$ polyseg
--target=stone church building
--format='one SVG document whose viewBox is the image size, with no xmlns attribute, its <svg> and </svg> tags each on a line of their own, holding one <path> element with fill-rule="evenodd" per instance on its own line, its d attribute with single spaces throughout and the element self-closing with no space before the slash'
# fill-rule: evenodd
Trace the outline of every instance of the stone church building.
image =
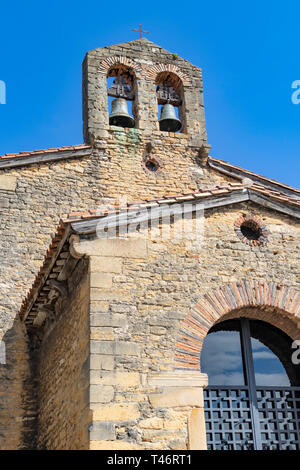
<svg viewBox="0 0 300 470">
<path fill-rule="evenodd" d="M 213 157 L 206 136 L 201 69 L 144 38 L 139 40 L 88 51 L 83 63 L 83 124 L 84 144 L 5 155 L 0 158 L 0 240 L 1 245 L 0 310 L 0 449 L 300 449 L 300 380 L 296 339 L 300 341 L 300 191 Z"/>
</svg>

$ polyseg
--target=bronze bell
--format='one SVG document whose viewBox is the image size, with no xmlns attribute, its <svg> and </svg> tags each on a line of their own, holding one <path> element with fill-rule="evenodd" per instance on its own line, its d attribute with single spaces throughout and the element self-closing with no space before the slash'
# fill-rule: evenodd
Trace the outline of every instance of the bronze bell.
<svg viewBox="0 0 300 470">
<path fill-rule="evenodd" d="M 160 128 L 161 131 L 176 132 L 180 130 L 182 125 L 180 120 L 177 118 L 174 106 L 168 103 L 162 106 L 161 110 L 161 114 L 159 122 Z"/>
<path fill-rule="evenodd" d="M 109 124 L 112 125 L 127 128 L 133 128 L 135 125 L 135 120 L 129 115 L 128 110 L 127 103 L 126 99 L 122 98 L 117 98 L 112 101 L 111 106 L 111 113 L 109 117 Z"/>
</svg>

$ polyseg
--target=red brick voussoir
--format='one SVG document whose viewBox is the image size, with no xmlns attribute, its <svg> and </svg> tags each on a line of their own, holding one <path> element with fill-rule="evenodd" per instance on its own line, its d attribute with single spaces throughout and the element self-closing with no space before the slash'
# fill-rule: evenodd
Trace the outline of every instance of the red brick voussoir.
<svg viewBox="0 0 300 470">
<path fill-rule="evenodd" d="M 292 288 L 273 282 L 268 282 L 260 280 L 242 280 L 237 282 L 233 282 L 216 289 L 212 289 L 206 292 L 191 309 L 182 322 L 178 334 L 175 348 L 174 361 L 174 369 L 196 370 L 200 370 L 200 355 L 203 342 L 207 333 L 212 326 L 226 314 L 236 311 L 245 307 L 257 307 L 263 311 L 264 308 L 271 307 L 281 312 L 282 315 L 296 318 L 300 316 L 300 292 Z"/>
</svg>

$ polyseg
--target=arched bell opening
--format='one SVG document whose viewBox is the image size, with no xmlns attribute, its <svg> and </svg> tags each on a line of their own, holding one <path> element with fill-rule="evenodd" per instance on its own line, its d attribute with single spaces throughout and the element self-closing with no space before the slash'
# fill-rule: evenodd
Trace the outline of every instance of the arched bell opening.
<svg viewBox="0 0 300 470">
<path fill-rule="evenodd" d="M 108 89 L 107 87 L 108 100 L 109 120 L 109 124 L 112 125 L 125 128 L 134 128 L 136 121 L 135 96 L 135 90 L 136 84 L 135 75 L 130 67 L 125 66 L 122 64 L 117 64 L 110 68 L 107 75 L 107 81 Z"/>
<path fill-rule="evenodd" d="M 218 321 L 208 332 L 203 343 L 201 354 L 201 371 L 208 374 L 208 386 L 204 392 L 207 442 L 208 449 L 215 450 L 271 449 L 276 450 L 300 449 L 300 428 L 299 423 L 300 399 L 300 373 L 298 361 L 300 355 L 295 354 L 294 340 L 279 328 L 267 322 L 254 318 L 242 316 Z"/>
<path fill-rule="evenodd" d="M 156 93 L 158 109 L 158 114 L 159 130 L 167 132 L 182 132 L 184 127 L 183 104 L 183 85 L 181 80 L 174 72 L 165 71 L 158 74 L 156 78 Z"/>
</svg>

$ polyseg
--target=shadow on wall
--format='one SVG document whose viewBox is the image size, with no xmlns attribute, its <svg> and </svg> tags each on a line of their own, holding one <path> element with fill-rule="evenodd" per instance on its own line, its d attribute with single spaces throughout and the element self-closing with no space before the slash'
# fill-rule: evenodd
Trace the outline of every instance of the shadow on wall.
<svg viewBox="0 0 300 470">
<path fill-rule="evenodd" d="M 0 450 L 11 450 L 34 449 L 36 445 L 36 413 L 35 382 L 29 358 L 28 338 L 25 326 L 17 316 L 10 328 L 5 333 L 0 344 Z"/>
</svg>

